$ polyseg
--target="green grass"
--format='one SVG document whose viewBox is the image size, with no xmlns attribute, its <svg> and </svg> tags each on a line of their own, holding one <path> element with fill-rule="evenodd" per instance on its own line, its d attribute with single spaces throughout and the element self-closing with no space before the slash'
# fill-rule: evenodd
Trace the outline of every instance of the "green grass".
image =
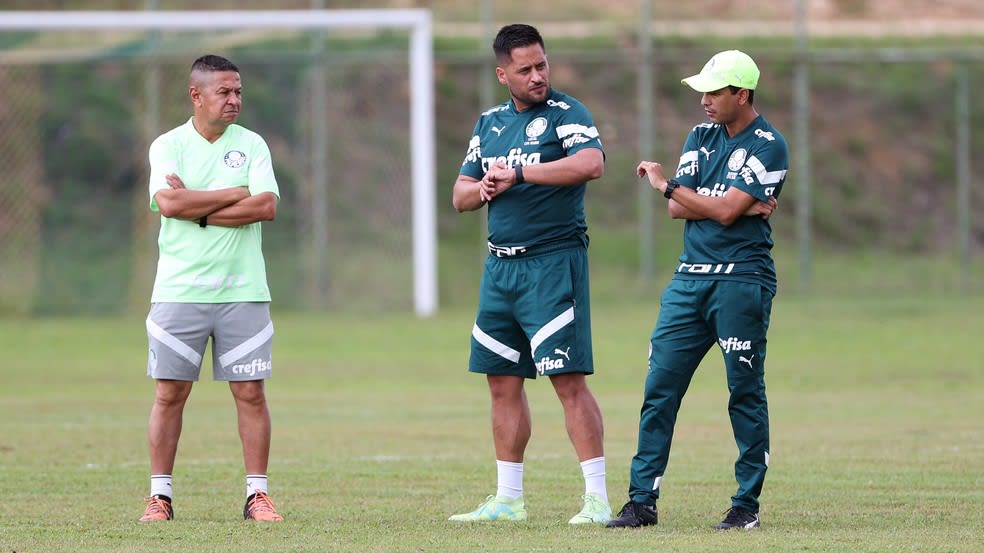
<svg viewBox="0 0 984 553">
<path fill-rule="evenodd" d="M 725 382 L 718 352 L 712 352 L 696 377 L 683 406 L 661 500 L 659 527 L 633 531 L 567 527 L 583 487 L 576 459 L 564 432 L 560 408 L 545 379 L 528 383 L 535 428 L 526 461 L 526 492 L 531 521 L 513 525 L 454 525 L 446 517 L 473 507 L 493 490 L 495 476 L 485 381 L 465 371 L 472 312 L 463 308 L 426 321 L 391 314 L 361 318 L 276 312 L 275 377 L 267 384 L 275 425 L 270 474 L 272 493 L 287 521 L 275 526 L 239 521 L 245 487 L 232 401 L 225 386 L 205 379 L 196 386 L 188 406 L 175 474 L 177 520 L 167 524 L 138 524 L 148 486 L 145 430 L 153 384 L 144 374 L 145 336 L 141 317 L 118 319 L 0 319 L 0 351 L 4 357 L 0 409 L 0 551 L 33 552 L 185 551 L 588 552 L 880 551 L 979 552 L 984 516 L 984 316 L 984 297 L 806 298 L 792 294 L 776 298 L 767 375 L 773 428 L 772 465 L 763 494 L 762 531 L 721 534 L 708 529 L 721 517 L 735 488 L 732 472 L 735 450 L 727 420 Z M 634 451 L 648 336 L 656 314 L 655 299 L 637 304 L 597 302 L 594 311 L 597 375 L 589 380 L 605 414 L 609 491 L 616 510 L 624 501 L 629 461 Z"/>
</svg>

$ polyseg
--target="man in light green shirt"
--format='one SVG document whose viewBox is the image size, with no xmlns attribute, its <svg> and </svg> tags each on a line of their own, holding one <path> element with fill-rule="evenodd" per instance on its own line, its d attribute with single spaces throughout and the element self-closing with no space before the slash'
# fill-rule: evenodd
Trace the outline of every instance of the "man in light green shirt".
<svg viewBox="0 0 984 553">
<path fill-rule="evenodd" d="M 160 253 L 147 324 L 149 347 L 147 374 L 156 380 L 156 392 L 148 427 L 152 487 L 141 522 L 173 520 L 172 475 L 185 403 L 199 375 L 208 340 L 212 340 L 213 380 L 228 381 L 236 404 L 246 472 L 245 520 L 282 521 L 267 493 L 267 468 L 272 427 L 264 391 L 264 379 L 270 377 L 273 328 L 269 308 L 270 297 L 262 251 L 261 222 L 274 219 L 280 195 L 267 145 L 259 135 L 236 124 L 242 104 L 242 86 L 238 68 L 226 58 L 206 54 L 192 64 L 189 81 L 189 95 L 195 114 L 184 124 L 158 137 L 150 146 L 150 208 L 161 213 Z"/>
</svg>

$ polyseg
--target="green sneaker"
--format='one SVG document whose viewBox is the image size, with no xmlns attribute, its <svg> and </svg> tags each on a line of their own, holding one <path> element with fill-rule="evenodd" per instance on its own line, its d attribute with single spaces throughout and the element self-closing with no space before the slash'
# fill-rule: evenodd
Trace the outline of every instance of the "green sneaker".
<svg viewBox="0 0 984 553">
<path fill-rule="evenodd" d="M 583 496 L 584 504 L 582 509 L 579 513 L 569 520 L 569 524 L 605 524 L 612 518 L 612 510 L 609 504 L 597 494 L 590 493 Z"/>
<path fill-rule="evenodd" d="M 505 497 L 490 495 L 474 512 L 454 515 L 449 518 L 450 521 L 466 522 L 479 521 L 522 521 L 527 519 L 527 513 L 525 509 L 523 497 L 521 496 L 511 500 Z"/>
</svg>

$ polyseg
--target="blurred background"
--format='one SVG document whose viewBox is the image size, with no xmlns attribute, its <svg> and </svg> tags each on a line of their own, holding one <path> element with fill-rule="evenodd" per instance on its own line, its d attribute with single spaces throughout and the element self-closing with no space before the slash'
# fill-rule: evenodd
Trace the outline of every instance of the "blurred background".
<svg viewBox="0 0 984 553">
<path fill-rule="evenodd" d="M 264 136 L 271 148 L 282 195 L 277 221 L 264 225 L 264 248 L 276 308 L 364 313 L 414 310 L 410 114 L 410 30 L 392 28 L 311 30 L 256 27 L 186 30 L 87 29 L 21 30 L 2 29 L 12 10 L 99 11 L 398 9 L 429 10 L 433 30 L 434 150 L 438 293 L 440 309 L 472 308 L 485 249 L 482 213 L 456 214 L 450 204 L 451 189 L 478 113 L 508 97 L 495 79 L 491 40 L 500 25 L 522 21 L 539 27 L 546 41 L 553 86 L 582 100 L 593 113 L 607 150 L 606 175 L 590 185 L 587 201 L 594 296 L 599 301 L 632 301 L 656 296 L 670 277 L 681 247 L 682 223 L 667 218 L 663 200 L 633 174 L 640 158 L 675 163 L 687 132 L 704 118 L 697 93 L 679 84 L 718 50 L 740 48 L 754 57 L 763 71 L 755 105 L 786 136 L 791 152 L 790 171 L 773 224 L 781 294 L 853 296 L 984 293 L 984 195 L 981 185 L 984 109 L 978 95 L 984 84 L 984 5 L 971 0 L 737 0 L 637 0 L 522 2 L 516 0 L 442 1 L 212 0 L 4 0 L 0 16 L 0 315 L 144 314 L 156 266 L 159 217 L 148 210 L 147 149 L 151 140 L 190 118 L 186 76 L 192 60 L 205 53 L 222 54 L 240 65 L 245 101 L 240 123 Z"/>
</svg>

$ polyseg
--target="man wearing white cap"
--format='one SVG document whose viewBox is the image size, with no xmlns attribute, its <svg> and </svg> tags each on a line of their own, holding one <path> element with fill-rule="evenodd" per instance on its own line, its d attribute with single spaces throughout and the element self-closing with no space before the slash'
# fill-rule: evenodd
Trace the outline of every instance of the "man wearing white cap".
<svg viewBox="0 0 984 553">
<path fill-rule="evenodd" d="M 715 529 L 750 528 L 760 527 L 759 500 L 769 460 L 769 421 L 764 379 L 767 334 L 773 297 L 777 287 L 769 219 L 785 179 L 789 162 L 785 138 L 752 107 L 760 73 L 754 61 L 744 52 L 729 50 L 714 55 L 699 73 L 681 81 L 701 94 L 701 104 L 709 120 L 694 127 L 688 135 L 673 178 L 667 178 L 658 162 L 642 161 L 637 168 L 638 177 L 648 177 L 651 186 L 667 198 L 670 217 L 685 220 L 683 249 L 676 271 L 662 294 L 658 319 L 650 340 L 649 368 L 641 411 L 637 452 L 631 463 L 629 500 L 608 527 L 638 527 L 657 524 L 656 503 L 667 464 L 677 413 L 694 373 L 706 353 L 717 343 L 723 355 L 730 394 L 728 409 L 739 454 L 734 466 L 738 489 L 724 518 Z"/>
</svg>

